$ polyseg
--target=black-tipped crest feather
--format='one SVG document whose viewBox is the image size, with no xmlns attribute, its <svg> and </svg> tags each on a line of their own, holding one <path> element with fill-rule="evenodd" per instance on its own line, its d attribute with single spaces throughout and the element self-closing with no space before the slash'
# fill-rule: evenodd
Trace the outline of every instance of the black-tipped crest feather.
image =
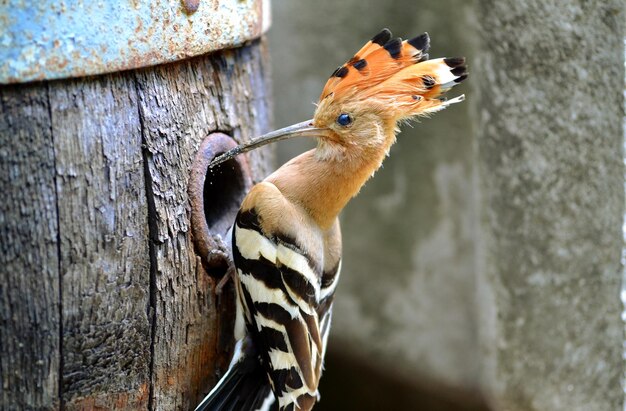
<svg viewBox="0 0 626 411">
<path fill-rule="evenodd" d="M 444 61 L 447 65 L 453 68 L 464 65 L 465 63 L 465 58 L 463 57 L 452 57 L 450 58 L 445 58 Z"/>
<path fill-rule="evenodd" d="M 361 70 L 362 70 L 367 66 L 367 62 L 365 59 L 361 59 L 356 61 L 352 64 L 353 66 L 353 67 L 360 71 Z"/>
<path fill-rule="evenodd" d="M 400 38 L 394 38 L 385 43 L 383 47 L 387 50 L 392 58 L 397 59 L 401 56 L 402 44 L 402 39 Z"/>
<path fill-rule="evenodd" d="M 372 43 L 378 44 L 378 45 L 382 46 L 389 41 L 389 40 L 392 36 L 392 34 L 390 30 L 386 28 L 384 28 L 377 34 L 371 39 Z"/>
<path fill-rule="evenodd" d="M 417 36 L 411 39 L 407 40 L 408 43 L 415 48 L 419 50 L 424 54 L 425 53 L 429 50 L 430 46 L 430 39 L 428 33 L 424 33 L 422 34 Z"/>
<path fill-rule="evenodd" d="M 465 74 L 466 74 L 466 67 L 464 66 L 459 66 L 454 68 L 450 71 L 456 76 L 461 76 Z"/>
</svg>

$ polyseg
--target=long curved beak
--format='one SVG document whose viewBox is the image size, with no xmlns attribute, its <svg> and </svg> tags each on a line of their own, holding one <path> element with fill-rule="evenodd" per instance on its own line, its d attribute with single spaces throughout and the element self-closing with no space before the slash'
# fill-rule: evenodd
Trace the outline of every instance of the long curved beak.
<svg viewBox="0 0 626 411">
<path fill-rule="evenodd" d="M 208 168 L 212 168 L 231 159 L 236 156 L 271 143 L 296 137 L 322 137 L 326 134 L 326 130 L 314 127 L 313 120 L 307 120 L 263 135 L 244 144 L 238 146 L 218 156 L 209 164 Z"/>
</svg>

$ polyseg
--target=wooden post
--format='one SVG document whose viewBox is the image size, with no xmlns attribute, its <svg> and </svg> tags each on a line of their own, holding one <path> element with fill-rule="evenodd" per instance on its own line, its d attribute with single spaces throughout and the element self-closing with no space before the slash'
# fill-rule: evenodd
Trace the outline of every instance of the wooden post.
<svg viewBox="0 0 626 411">
<path fill-rule="evenodd" d="M 189 410 L 209 389 L 229 359 L 230 317 L 218 315 L 213 278 L 208 275 L 191 237 L 188 185 L 192 161 L 202 140 L 212 131 L 224 132 L 240 143 L 268 130 L 269 104 L 266 48 L 261 40 L 246 46 L 156 67 L 84 78 L 0 86 L 0 181 L 3 197 L 0 208 L 0 409 L 86 409 Z M 270 156 L 262 150 L 248 157 L 253 178 L 262 178 L 269 170 Z M 223 297 L 232 301 L 232 288 Z"/>
</svg>

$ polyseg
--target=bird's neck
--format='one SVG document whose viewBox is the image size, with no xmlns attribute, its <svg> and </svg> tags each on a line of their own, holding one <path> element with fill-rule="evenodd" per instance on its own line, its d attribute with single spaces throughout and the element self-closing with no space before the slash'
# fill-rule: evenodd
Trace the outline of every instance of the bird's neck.
<svg viewBox="0 0 626 411">
<path fill-rule="evenodd" d="M 342 155 L 328 155 L 322 146 L 306 152 L 288 162 L 266 179 L 275 185 L 287 199 L 303 207 L 322 229 L 330 228 L 341 211 L 352 197 L 356 195 L 364 184 L 381 165 L 393 141 L 392 137 L 387 145 L 382 147 L 372 148 L 352 148 Z"/>
</svg>

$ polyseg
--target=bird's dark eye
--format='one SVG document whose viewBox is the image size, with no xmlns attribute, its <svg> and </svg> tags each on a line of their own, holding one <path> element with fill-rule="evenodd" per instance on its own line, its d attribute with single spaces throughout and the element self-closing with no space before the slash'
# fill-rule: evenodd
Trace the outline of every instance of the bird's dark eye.
<svg viewBox="0 0 626 411">
<path fill-rule="evenodd" d="M 343 126 L 347 126 L 352 123 L 352 119 L 350 115 L 345 113 L 343 113 L 338 116 L 336 121 L 339 125 Z"/>
</svg>

